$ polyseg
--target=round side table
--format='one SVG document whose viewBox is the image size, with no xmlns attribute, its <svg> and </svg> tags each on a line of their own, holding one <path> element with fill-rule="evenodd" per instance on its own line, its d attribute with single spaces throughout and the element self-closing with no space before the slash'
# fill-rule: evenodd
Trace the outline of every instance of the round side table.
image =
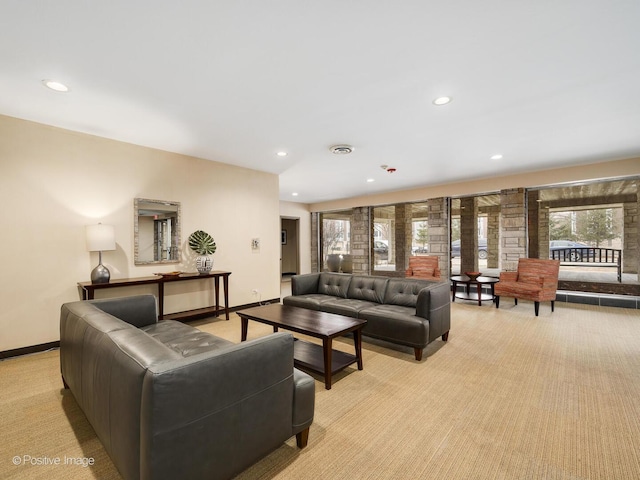
<svg viewBox="0 0 640 480">
<path fill-rule="evenodd" d="M 452 276 L 451 279 L 453 291 L 452 296 L 452 302 L 455 302 L 456 298 L 464 300 L 470 300 L 477 301 L 479 306 L 481 306 L 483 301 L 492 301 L 495 299 L 494 286 L 500 279 L 495 277 L 480 276 L 473 280 L 465 275 L 460 275 L 458 276 Z M 482 285 L 485 284 L 490 285 L 491 294 L 482 294 Z M 465 292 L 457 292 L 457 284 L 465 284 Z M 471 292 L 471 284 L 476 284 L 477 288 L 476 287 L 477 292 Z"/>
</svg>

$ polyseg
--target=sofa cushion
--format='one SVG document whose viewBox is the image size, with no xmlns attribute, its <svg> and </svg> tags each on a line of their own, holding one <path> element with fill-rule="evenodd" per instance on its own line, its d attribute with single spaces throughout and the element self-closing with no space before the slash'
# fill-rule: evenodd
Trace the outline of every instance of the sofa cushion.
<svg viewBox="0 0 640 480">
<path fill-rule="evenodd" d="M 328 295 L 320 294 L 305 294 L 303 295 L 294 295 L 285 297 L 282 301 L 283 305 L 297 306 L 295 307 L 305 308 L 313 310 L 319 310 L 323 304 L 336 298 L 336 297 Z"/>
<path fill-rule="evenodd" d="M 352 275 L 348 274 L 330 273 L 324 272 L 320 274 L 320 278 L 318 284 L 318 293 L 321 294 L 345 298 L 347 297 L 348 288 L 352 278 Z"/>
<path fill-rule="evenodd" d="M 234 345 L 232 342 L 228 341 L 179 322 L 169 320 L 165 320 L 157 323 L 140 329 L 155 339 L 174 351 L 185 357 Z"/>
<path fill-rule="evenodd" d="M 384 297 L 389 279 L 385 278 L 370 276 L 353 276 L 349 285 L 347 296 L 350 299 L 364 300 L 370 302 L 383 303 Z"/>
<path fill-rule="evenodd" d="M 358 318 L 358 314 L 361 310 L 379 305 L 378 303 L 364 300 L 353 299 L 349 298 L 345 299 L 341 298 L 333 298 L 326 302 L 322 303 L 321 307 L 322 311 L 351 317 Z"/>
<path fill-rule="evenodd" d="M 428 344 L 429 338 L 429 321 L 415 315 L 415 308 L 397 305 L 382 304 L 362 310 L 358 313 L 359 318 L 367 320 L 367 323 L 362 330 L 363 334 L 384 339 L 396 343 L 410 346 L 418 348 L 423 348 Z"/>
<path fill-rule="evenodd" d="M 433 284 L 433 282 L 404 279 L 390 279 L 386 289 L 384 300 L 384 304 L 404 306 L 405 307 L 412 307 L 415 309 L 417 301 L 417 296 L 421 289 Z"/>
</svg>

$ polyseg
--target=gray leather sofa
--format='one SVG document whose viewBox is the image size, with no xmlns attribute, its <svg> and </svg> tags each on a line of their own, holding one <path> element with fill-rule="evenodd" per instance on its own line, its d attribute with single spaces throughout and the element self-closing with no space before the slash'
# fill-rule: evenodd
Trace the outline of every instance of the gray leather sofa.
<svg viewBox="0 0 640 480">
<path fill-rule="evenodd" d="M 292 276 L 292 295 L 283 299 L 284 304 L 348 316 L 368 320 L 362 331 L 363 335 L 381 339 L 397 344 L 413 347 L 416 360 L 421 360 L 424 347 L 439 337 L 446 341 L 450 328 L 450 285 L 446 282 L 435 282 L 424 280 L 357 275 L 324 272 Z"/>
<path fill-rule="evenodd" d="M 60 357 L 63 382 L 71 391 L 117 468 L 125 479 L 224 479 L 233 477 L 295 435 L 300 448 L 305 447 L 314 412 L 315 386 L 313 378 L 293 367 L 293 337 L 287 333 L 278 333 L 247 342 L 235 344 L 176 321 L 157 321 L 155 296 L 150 295 L 67 303 L 61 307 L 60 332 Z"/>
</svg>

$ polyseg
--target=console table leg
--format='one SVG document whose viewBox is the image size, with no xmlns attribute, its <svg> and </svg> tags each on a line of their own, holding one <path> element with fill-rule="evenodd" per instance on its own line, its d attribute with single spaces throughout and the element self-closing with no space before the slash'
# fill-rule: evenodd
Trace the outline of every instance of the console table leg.
<svg viewBox="0 0 640 480">
<path fill-rule="evenodd" d="M 225 316 L 226 320 L 229 320 L 229 307 L 228 286 L 228 274 L 225 274 L 223 277 L 224 300 L 225 304 Z"/>
<path fill-rule="evenodd" d="M 214 281 L 215 301 L 215 317 L 218 317 L 219 303 L 219 278 L 215 276 Z"/>
</svg>

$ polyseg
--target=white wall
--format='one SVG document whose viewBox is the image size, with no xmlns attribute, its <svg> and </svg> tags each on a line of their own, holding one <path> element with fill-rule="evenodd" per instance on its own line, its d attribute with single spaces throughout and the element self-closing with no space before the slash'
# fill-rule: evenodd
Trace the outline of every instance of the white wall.
<svg viewBox="0 0 640 480">
<path fill-rule="evenodd" d="M 215 270 L 230 270 L 230 306 L 237 306 L 255 302 L 250 290 L 257 288 L 265 299 L 279 298 L 280 219 L 277 175 L 270 174 L 124 143 L 55 128 L 0 115 L 0 200 L 3 207 L 0 250 L 0 305 L 0 351 L 59 340 L 59 310 L 62 303 L 80 299 L 76 282 L 87 281 L 98 260 L 97 253 L 86 252 L 84 226 L 100 222 L 115 226 L 117 251 L 103 253 L 103 263 L 110 269 L 112 278 L 148 276 L 160 271 L 195 271 L 194 258 L 186 243 L 189 234 L 200 228 L 214 236 L 218 248 L 213 257 Z M 182 202 L 182 265 L 135 266 L 133 259 L 133 201 L 137 197 Z M 168 285 L 165 306 L 166 313 L 205 306 L 214 302 L 212 293 L 202 288 L 208 280 Z M 100 297 L 155 292 L 155 287 L 149 287 L 104 290 L 95 296 Z M 251 250 L 251 240 L 254 236 L 261 239 L 259 252 Z"/>
</svg>

